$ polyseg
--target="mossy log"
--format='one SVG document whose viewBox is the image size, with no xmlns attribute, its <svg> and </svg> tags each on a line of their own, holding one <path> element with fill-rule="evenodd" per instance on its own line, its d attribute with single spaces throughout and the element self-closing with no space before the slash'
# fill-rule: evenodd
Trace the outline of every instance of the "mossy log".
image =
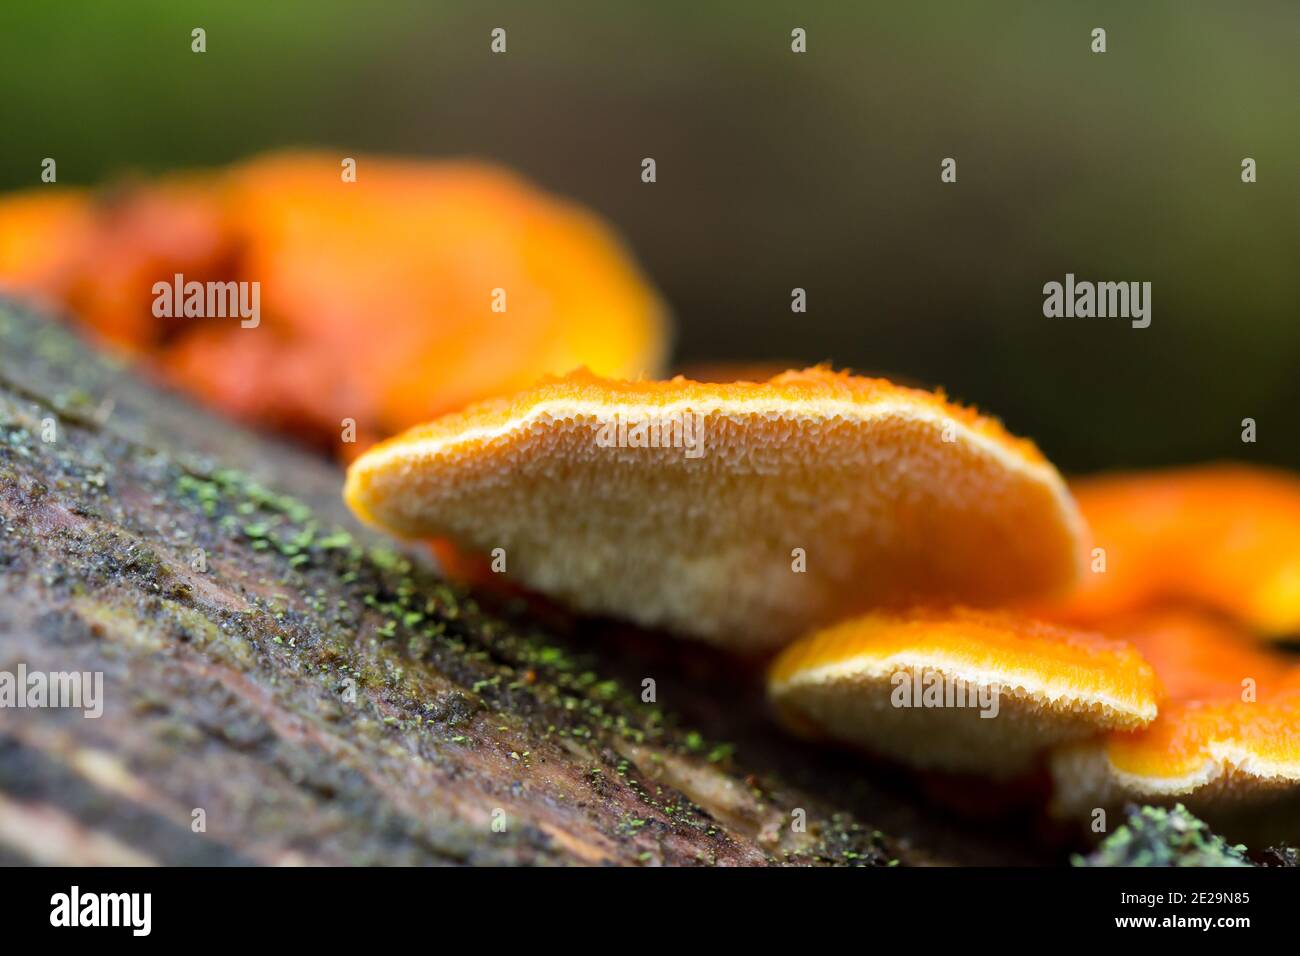
<svg viewBox="0 0 1300 956">
<path fill-rule="evenodd" d="M 888 773 L 867 774 L 859 760 L 816 751 L 779 733 L 765 709 L 758 674 L 724 655 L 608 622 L 579 621 L 536 602 L 468 595 L 442 581 L 422 550 L 405 551 L 356 525 L 339 501 L 341 473 L 333 464 L 218 419 L 81 344 L 63 325 L 11 301 L 0 304 L 0 671 L 103 673 L 103 716 L 87 719 L 79 709 L 0 709 L 0 860 L 7 862 L 221 864 L 867 864 L 1044 862 L 1045 852 L 1022 825 L 961 827 Z M 654 680 L 655 701 L 641 699 L 645 679 Z"/>
</svg>

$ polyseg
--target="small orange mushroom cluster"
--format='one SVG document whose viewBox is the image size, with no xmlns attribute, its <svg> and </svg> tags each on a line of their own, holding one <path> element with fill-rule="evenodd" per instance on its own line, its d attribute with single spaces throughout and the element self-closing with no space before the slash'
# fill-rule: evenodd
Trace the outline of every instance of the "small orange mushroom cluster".
<svg viewBox="0 0 1300 956">
<path fill-rule="evenodd" d="M 1094 564 L 1074 593 L 1036 609 L 1055 620 L 1090 624 L 1131 641 L 1154 667 L 1165 689 L 1156 720 L 1140 731 L 1102 735 L 1061 749 L 1051 758 L 1058 812 L 1077 815 L 1089 807 L 1116 806 L 1127 800 L 1181 800 L 1204 814 L 1283 807 L 1282 822 L 1300 820 L 1300 668 L 1291 657 L 1259 646 L 1258 641 L 1300 633 L 1300 480 L 1277 471 L 1233 465 L 1213 465 L 1146 474 L 1110 476 L 1079 482 L 1073 487 L 1092 531 Z M 1292 822 L 1281 832 L 1290 839 L 1298 835 Z"/>
<path fill-rule="evenodd" d="M 1118 800 L 1204 797 L 1208 805 L 1247 793 L 1300 794 L 1300 671 L 1288 661 L 1250 645 L 1199 610 L 1158 617 L 1150 608 L 1168 597 L 1194 599 L 1276 632 L 1300 609 L 1290 588 L 1300 496 L 1290 479 L 1238 468 L 1174 476 L 1163 499 L 1171 514 L 1152 514 L 1160 479 L 1086 487 L 1079 500 L 1113 551 L 1114 597 L 1096 598 L 1084 564 L 1090 539 L 1057 473 L 1030 443 L 1009 436 L 998 423 L 925 392 L 817 368 L 756 382 L 619 382 L 578 373 L 416 428 L 368 451 L 349 470 L 345 497 L 362 518 L 401 535 L 444 537 L 467 551 L 500 553 L 512 579 L 588 612 L 617 615 L 745 652 L 781 651 L 769 671 L 769 695 L 782 721 L 796 732 L 834 740 L 923 769 L 1011 777 L 1048 762 L 1062 795 L 1056 807 L 1070 815 Z M 1231 598 L 1221 578 L 1259 585 Z M 1237 699 L 1248 677 L 1259 696 Z"/>
<path fill-rule="evenodd" d="M 520 389 L 541 376 L 582 366 L 624 378 L 660 372 L 669 333 L 664 307 L 610 229 L 585 210 L 545 195 L 512 174 L 485 164 L 357 158 L 352 182 L 335 156 L 295 153 L 269 156 L 214 172 L 190 174 L 96 193 L 47 187 L 0 201 L 0 285 L 54 301 L 102 339 L 141 359 L 170 383 L 235 416 L 350 455 L 369 442 L 479 399 Z M 184 283 L 257 283 L 260 313 L 254 324 L 215 316 L 179 318 L 156 311 L 156 283 L 171 285 L 178 274 Z"/>
<path fill-rule="evenodd" d="M 862 719 L 845 724 L 845 687 L 869 685 L 886 637 L 902 629 L 923 634 L 908 641 L 908 668 L 960 674 L 972 651 L 994 665 L 965 670 L 981 689 L 1010 686 L 1018 710 L 1023 710 L 1026 682 L 1006 644 L 1027 631 L 1053 635 L 1056 641 L 1110 640 L 1130 650 L 1125 670 L 1133 677 L 1151 672 L 1156 682 L 1144 684 L 1149 717 L 1127 726 L 1107 725 L 1094 681 L 1105 672 L 1095 665 L 1059 668 L 1071 691 L 1057 700 L 1091 707 L 1091 731 L 1071 738 L 1062 733 L 1041 741 L 1055 784 L 1054 810 L 1072 818 L 1129 801 L 1182 801 L 1220 820 L 1245 808 L 1281 807 L 1282 834 L 1294 839 L 1300 828 L 1300 666 L 1291 658 L 1258 645 L 1258 638 L 1294 633 L 1300 605 L 1294 582 L 1300 551 L 1300 482 L 1272 471 L 1216 465 L 1171 473 L 1091 480 L 1074 486 L 1091 534 L 1094 561 L 1077 588 L 1061 599 L 1008 613 L 990 628 L 988 619 L 975 626 L 961 613 L 916 612 L 884 629 L 875 618 L 841 625 L 789 648 L 773 668 L 770 690 L 780 712 L 798 729 L 815 722 L 827 735 L 932 768 L 995 773 L 1005 762 L 985 751 L 1007 747 L 993 729 L 955 749 L 934 746 L 925 735 L 937 724 L 932 713 L 898 716 L 920 737 L 920 752 L 898 753 L 910 738 L 895 730 L 886 744 L 878 740 L 887 725 Z M 829 646 L 836 649 L 833 662 L 812 652 Z M 1036 733 L 1050 729 L 1050 722 L 1036 719 Z M 1094 635 L 1074 628 L 1086 623 Z M 864 714 L 861 699 L 850 704 Z M 873 689 L 878 704 L 884 688 Z"/>
</svg>

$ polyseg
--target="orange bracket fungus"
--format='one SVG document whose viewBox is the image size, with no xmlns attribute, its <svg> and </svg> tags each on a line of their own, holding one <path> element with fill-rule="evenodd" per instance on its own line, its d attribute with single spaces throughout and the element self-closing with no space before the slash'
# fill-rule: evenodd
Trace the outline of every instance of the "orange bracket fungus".
<svg viewBox="0 0 1300 956">
<path fill-rule="evenodd" d="M 1080 524 L 1060 475 L 1029 442 L 1011 437 L 998 423 L 925 392 L 819 368 L 785 373 L 763 383 L 626 382 L 579 373 L 439 419 L 373 448 L 353 463 L 346 482 L 345 499 L 361 518 L 405 537 L 444 537 L 461 549 L 485 554 L 501 548 L 515 581 L 585 611 L 618 616 L 750 652 L 773 650 L 809 629 L 866 609 L 931 600 L 985 605 L 1059 590 L 1075 580 L 1080 559 Z"/>
<path fill-rule="evenodd" d="M 1106 476 L 1081 481 L 1071 486 L 1096 545 L 1092 572 L 1083 574 L 1080 588 L 1059 605 L 1041 610 L 1054 619 L 1087 625 L 1104 622 L 1120 614 L 1172 600 L 1196 603 L 1230 616 L 1266 636 L 1284 636 L 1300 633 L 1300 479 L 1282 472 L 1236 465 L 1212 465 L 1141 474 Z"/>
<path fill-rule="evenodd" d="M 1300 796 L 1300 669 L 1288 659 L 1252 645 L 1249 638 L 1229 626 L 1191 612 L 1167 611 L 1134 617 L 1113 625 L 1109 632 L 1127 636 L 1152 663 L 1165 690 L 1155 722 L 1137 731 L 1104 735 L 1060 749 L 1052 758 L 1056 810 L 1063 815 L 1083 815 L 1097 807 L 1114 807 L 1126 801 L 1183 801 L 1200 812 L 1244 808 Z"/>
<path fill-rule="evenodd" d="M 1033 621 L 1010 613 L 954 609 L 866 615 L 812 634 L 781 652 L 769 671 L 768 694 L 784 723 L 811 736 L 826 737 L 921 769 L 974 773 L 1005 778 L 1027 771 L 1047 748 L 1109 729 L 1142 727 L 1155 717 L 1159 686 L 1151 667 L 1125 642 Z"/>
<path fill-rule="evenodd" d="M 584 367 L 621 378 L 660 374 L 667 350 L 668 324 L 665 307 L 610 228 L 580 206 L 548 196 L 513 174 L 487 164 L 357 157 L 353 180 L 343 178 L 339 156 L 292 152 L 259 158 L 226 169 L 122 186 L 101 194 L 41 191 L 0 201 L 0 284 L 60 303 L 96 335 L 143 360 L 169 382 L 234 416 L 288 432 L 351 458 L 361 446 L 468 403 L 528 386 L 542 376 Z M 155 284 L 257 286 L 261 311 L 254 322 L 156 307 Z"/>
</svg>

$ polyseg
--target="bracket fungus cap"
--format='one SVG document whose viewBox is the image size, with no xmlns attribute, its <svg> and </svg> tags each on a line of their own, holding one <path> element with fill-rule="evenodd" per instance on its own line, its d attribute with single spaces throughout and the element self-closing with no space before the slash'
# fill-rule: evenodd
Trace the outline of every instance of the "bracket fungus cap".
<svg viewBox="0 0 1300 956">
<path fill-rule="evenodd" d="M 870 608 L 932 600 L 986 605 L 1061 589 L 1074 581 L 1081 561 L 1079 520 L 1064 482 L 1031 443 L 1010 436 L 1000 424 L 930 393 L 820 368 L 785 373 L 764 383 L 627 382 L 579 372 L 417 427 L 368 451 L 350 467 L 344 497 L 359 517 L 403 536 L 445 538 L 466 552 L 504 548 L 515 581 L 586 612 L 613 615 L 755 653 L 777 648 L 809 629 Z"/>
<path fill-rule="evenodd" d="M 1159 686 L 1151 667 L 1125 642 L 1039 622 L 1011 613 L 955 610 L 916 610 L 905 614 L 871 614 L 837 624 L 790 646 L 775 660 L 769 673 L 768 694 L 782 720 L 793 728 L 903 762 L 915 768 L 1008 777 L 1029 770 L 1042 752 L 1062 742 L 1089 737 L 1109 728 L 1137 728 L 1155 719 Z"/>
</svg>

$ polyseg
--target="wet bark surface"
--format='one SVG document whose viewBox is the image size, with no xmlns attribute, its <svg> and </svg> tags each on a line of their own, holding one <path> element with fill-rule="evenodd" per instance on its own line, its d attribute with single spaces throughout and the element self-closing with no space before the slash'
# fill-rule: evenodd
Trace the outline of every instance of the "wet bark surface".
<svg viewBox="0 0 1300 956">
<path fill-rule="evenodd" d="M 938 794 L 895 771 L 788 738 L 769 720 L 758 672 L 721 654 L 610 622 L 582 621 L 523 598 L 467 594 L 440 579 L 431 559 L 357 526 L 340 502 L 341 472 L 332 464 L 209 415 L 78 342 L 60 324 L 13 302 L 0 305 L 0 671 L 103 673 L 102 717 L 88 718 L 77 708 L 0 708 L 0 862 L 226 864 L 816 864 L 1037 863 L 1062 861 L 1014 808 L 971 813 L 979 795 Z M 655 701 L 642 700 L 646 679 L 654 681 Z"/>
</svg>

